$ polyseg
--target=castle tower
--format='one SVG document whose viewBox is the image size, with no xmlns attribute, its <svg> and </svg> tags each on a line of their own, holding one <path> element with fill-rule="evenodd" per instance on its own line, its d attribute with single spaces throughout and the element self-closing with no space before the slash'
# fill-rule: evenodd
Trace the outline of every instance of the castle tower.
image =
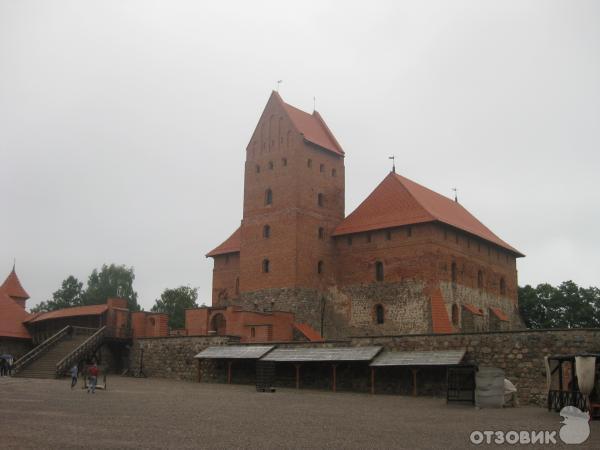
<svg viewBox="0 0 600 450">
<path fill-rule="evenodd" d="M 18 277 L 15 270 L 14 265 L 12 270 L 7 277 L 2 285 L 0 285 L 0 292 L 4 293 L 13 300 L 20 306 L 25 309 L 27 299 L 29 299 L 29 296 L 22 286 Z"/>
<path fill-rule="evenodd" d="M 243 218 L 241 228 L 240 267 L 240 293 L 283 288 L 321 288 L 334 283 L 333 258 L 333 245 L 330 235 L 344 217 L 344 153 L 318 113 L 309 114 L 284 103 L 277 92 L 273 92 L 263 112 L 246 150 Z"/>
</svg>

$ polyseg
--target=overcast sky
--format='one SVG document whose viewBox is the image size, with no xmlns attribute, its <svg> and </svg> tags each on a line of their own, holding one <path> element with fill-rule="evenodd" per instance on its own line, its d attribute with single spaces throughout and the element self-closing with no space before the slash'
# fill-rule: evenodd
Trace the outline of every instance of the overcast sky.
<svg viewBox="0 0 600 450">
<path fill-rule="evenodd" d="M 346 214 L 350 213 L 390 171 L 389 154 L 397 155 L 397 172 L 450 197 L 456 185 L 461 203 L 498 235 L 528 256 L 518 261 L 519 284 L 556 283 L 571 279 L 579 284 L 600 286 L 600 1 L 421 1 L 304 2 L 90 1 L 0 1 L 0 279 L 8 274 L 16 256 L 18 273 L 31 298 L 29 306 L 48 299 L 70 273 L 84 282 L 91 271 L 106 262 L 134 266 L 140 304 L 148 310 L 165 287 L 199 286 L 200 300 L 210 304 L 212 261 L 203 255 L 224 240 L 238 226 L 242 215 L 244 150 L 272 89 L 281 78 L 280 93 L 286 102 L 312 112 L 313 100 L 346 152 Z"/>
</svg>

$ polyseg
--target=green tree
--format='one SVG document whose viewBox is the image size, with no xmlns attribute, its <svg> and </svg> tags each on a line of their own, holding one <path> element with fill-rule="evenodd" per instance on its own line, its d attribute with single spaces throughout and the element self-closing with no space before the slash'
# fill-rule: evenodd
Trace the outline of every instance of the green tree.
<svg viewBox="0 0 600 450">
<path fill-rule="evenodd" d="M 109 266 L 104 264 L 99 272 L 96 268 L 88 277 L 87 288 L 84 294 L 84 304 L 88 305 L 105 303 L 108 297 L 119 297 L 127 300 L 130 311 L 140 311 L 140 307 L 137 301 L 137 293 L 133 288 L 133 283 L 135 276 L 133 267 L 127 267 L 123 265 L 118 265 L 112 264 Z"/>
<path fill-rule="evenodd" d="M 548 284 L 541 284 L 534 288 L 529 285 L 519 288 L 519 305 L 521 313 L 527 327 L 532 328 L 569 328 L 596 327 L 600 326 L 600 290 L 595 287 L 583 288 L 579 287 L 572 281 L 566 281 L 555 287 Z"/>
<path fill-rule="evenodd" d="M 161 295 L 160 299 L 157 299 L 151 311 L 156 312 L 169 313 L 169 328 L 174 329 L 185 328 L 185 308 L 198 308 L 197 299 L 198 297 L 197 288 L 192 288 L 188 286 L 181 286 L 174 289 L 165 289 Z"/>
<path fill-rule="evenodd" d="M 71 275 L 62 281 L 61 288 L 52 294 L 52 299 L 41 303 L 35 307 L 31 309 L 31 312 L 40 312 L 49 311 L 76 306 L 81 306 L 83 303 L 83 283 L 73 276 Z"/>
</svg>

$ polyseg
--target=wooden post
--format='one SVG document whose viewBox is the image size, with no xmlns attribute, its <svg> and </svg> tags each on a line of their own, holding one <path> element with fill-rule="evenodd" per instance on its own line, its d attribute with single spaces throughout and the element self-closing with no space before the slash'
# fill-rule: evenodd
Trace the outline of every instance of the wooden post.
<svg viewBox="0 0 600 450">
<path fill-rule="evenodd" d="M 228 361 L 228 368 L 227 383 L 230 384 L 231 384 L 231 371 L 232 361 Z"/>
<path fill-rule="evenodd" d="M 371 394 L 375 394 L 375 367 L 371 367 Z"/>
<path fill-rule="evenodd" d="M 559 389 L 562 393 L 563 389 L 563 375 L 562 364 L 562 360 L 560 360 L 559 362 L 558 371 L 559 385 Z"/>
<path fill-rule="evenodd" d="M 333 392 L 336 392 L 336 370 L 337 366 L 336 364 L 332 364 L 332 368 L 333 382 L 332 388 Z"/>
<path fill-rule="evenodd" d="M 300 368 L 301 364 L 295 364 L 296 374 L 296 389 L 299 389 L 300 387 Z"/>
<path fill-rule="evenodd" d="M 202 360 L 200 359 L 198 359 L 198 382 L 200 383 L 202 379 L 201 366 Z"/>
<path fill-rule="evenodd" d="M 413 396 L 417 396 L 417 377 L 416 377 L 418 370 L 417 368 L 411 368 L 413 379 L 413 392 L 412 394 Z"/>
</svg>

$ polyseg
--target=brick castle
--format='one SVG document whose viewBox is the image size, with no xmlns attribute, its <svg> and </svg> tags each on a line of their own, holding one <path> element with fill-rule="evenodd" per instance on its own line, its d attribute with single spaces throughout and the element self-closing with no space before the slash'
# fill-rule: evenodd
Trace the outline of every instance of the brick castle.
<svg viewBox="0 0 600 450">
<path fill-rule="evenodd" d="M 393 172 L 386 176 L 370 195 L 349 216 L 345 216 L 345 188 L 344 151 L 318 112 L 307 113 L 285 103 L 276 91 L 270 97 L 246 149 L 243 216 L 240 227 L 223 243 L 206 255 L 214 259 L 212 308 L 240 307 L 246 310 L 265 312 L 283 311 L 293 313 L 298 321 L 308 324 L 327 338 L 367 335 L 505 330 L 522 327 L 517 305 L 517 281 L 516 258 L 524 256 L 498 237 L 458 203 Z"/>
</svg>

